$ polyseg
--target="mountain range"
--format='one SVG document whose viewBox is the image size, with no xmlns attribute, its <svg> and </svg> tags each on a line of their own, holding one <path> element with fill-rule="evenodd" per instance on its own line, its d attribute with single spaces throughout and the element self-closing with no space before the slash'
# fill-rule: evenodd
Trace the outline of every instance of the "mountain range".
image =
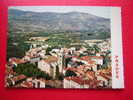
<svg viewBox="0 0 133 100">
<path fill-rule="evenodd" d="M 23 31 L 24 32 L 36 32 L 40 31 L 49 32 L 64 32 L 69 31 L 75 33 L 73 32 L 78 32 L 82 34 L 87 34 L 88 36 L 97 37 L 105 35 L 110 36 L 110 19 L 102 17 L 101 17 L 87 13 L 79 12 L 69 12 L 65 13 L 51 12 L 39 12 L 25 11 L 14 9 L 9 9 L 9 14 L 8 18 L 9 22 L 9 29 L 13 30 L 15 32 Z"/>
</svg>

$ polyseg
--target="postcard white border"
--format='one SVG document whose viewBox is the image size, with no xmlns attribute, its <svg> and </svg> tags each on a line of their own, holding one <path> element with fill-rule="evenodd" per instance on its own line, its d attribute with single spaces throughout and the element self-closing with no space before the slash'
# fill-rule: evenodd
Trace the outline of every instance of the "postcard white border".
<svg viewBox="0 0 133 100">
<path fill-rule="evenodd" d="M 121 8 L 119 7 L 111 7 L 111 41 L 112 57 L 112 88 L 124 88 L 124 84 L 123 69 L 123 56 L 122 52 L 123 54 L 122 47 L 122 33 L 121 24 L 122 26 L 121 19 Z"/>
</svg>

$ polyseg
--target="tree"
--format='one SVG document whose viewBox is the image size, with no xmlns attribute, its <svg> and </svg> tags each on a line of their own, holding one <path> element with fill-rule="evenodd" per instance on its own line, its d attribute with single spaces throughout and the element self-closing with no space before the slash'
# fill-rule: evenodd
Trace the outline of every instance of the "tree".
<svg viewBox="0 0 133 100">
<path fill-rule="evenodd" d="M 63 80 L 64 79 L 64 75 L 62 74 L 60 74 L 58 78 L 59 80 Z"/>
<path fill-rule="evenodd" d="M 56 66 L 56 78 L 58 78 L 60 73 L 59 72 L 59 68 L 60 67 Z"/>
<path fill-rule="evenodd" d="M 53 49 L 50 47 L 49 46 L 46 50 L 46 55 L 47 55 L 51 54 L 49 52 Z"/>
<path fill-rule="evenodd" d="M 93 47 L 95 51 L 95 53 L 96 53 L 100 52 L 100 48 L 96 45 L 93 46 Z"/>
<path fill-rule="evenodd" d="M 89 55 L 92 55 L 92 53 L 94 50 L 95 49 L 91 46 L 87 45 L 86 47 Z"/>
<path fill-rule="evenodd" d="M 73 76 L 77 76 L 76 73 L 70 70 L 67 70 L 65 74 L 65 77 Z"/>
<path fill-rule="evenodd" d="M 85 55 L 81 53 L 79 56 L 79 57 L 83 57 Z"/>
<path fill-rule="evenodd" d="M 102 68 L 107 68 L 108 64 L 112 62 L 111 61 L 110 58 L 106 55 L 107 56 L 103 56 L 103 63 Z"/>
<path fill-rule="evenodd" d="M 8 40 L 7 54 L 7 60 L 11 57 L 23 57 L 25 54 L 25 50 L 26 52 L 29 48 L 29 44 L 25 43 L 25 37 L 23 36 L 18 36 L 20 35 L 14 36 L 10 35 L 12 36 L 9 35 Z M 10 34 L 12 34 L 11 32 Z"/>
<path fill-rule="evenodd" d="M 69 58 L 66 58 L 64 62 L 66 64 L 64 64 L 66 68 L 68 64 L 71 60 L 73 58 L 71 57 L 67 57 Z"/>
<path fill-rule="evenodd" d="M 43 78 L 47 80 L 51 79 L 51 77 L 46 73 L 37 68 L 38 67 L 33 64 L 27 63 L 23 64 L 19 64 L 16 68 L 15 66 L 14 71 L 18 73 L 19 74 L 23 74 L 28 77 L 41 78 Z"/>
</svg>

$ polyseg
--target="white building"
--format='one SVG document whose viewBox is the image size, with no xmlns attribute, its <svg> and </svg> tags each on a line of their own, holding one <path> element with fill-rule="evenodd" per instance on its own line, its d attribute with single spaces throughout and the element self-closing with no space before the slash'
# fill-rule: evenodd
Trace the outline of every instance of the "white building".
<svg viewBox="0 0 133 100">
<path fill-rule="evenodd" d="M 108 76 L 104 74 L 100 73 L 101 74 L 97 75 L 97 80 L 103 81 L 102 82 L 103 86 L 111 86 L 111 81 L 110 83 L 111 79 L 109 76 Z"/>
<path fill-rule="evenodd" d="M 58 52 L 58 62 L 59 72 L 62 73 L 63 73 L 63 69 L 65 61 L 64 55 L 61 51 L 59 54 Z"/>
<path fill-rule="evenodd" d="M 96 62 L 96 64 L 103 65 L 103 57 L 101 56 L 95 56 L 91 57 L 92 60 Z"/>
<path fill-rule="evenodd" d="M 21 87 L 32 88 L 45 88 L 45 83 L 47 82 L 43 79 L 33 79 L 32 77 L 28 78 L 26 78 L 28 79 L 21 84 L 23 86 Z"/>
<path fill-rule="evenodd" d="M 37 88 L 45 88 L 45 80 L 41 79 L 36 79 L 32 81 L 34 87 Z"/>
<path fill-rule="evenodd" d="M 65 89 L 66 88 L 91 88 L 93 84 L 92 85 L 92 81 L 88 80 L 84 80 L 79 77 L 68 77 L 64 78 L 63 84 Z"/>
<path fill-rule="evenodd" d="M 58 64 L 57 61 L 58 61 L 57 57 L 52 56 L 48 56 L 47 58 L 42 60 L 38 62 L 38 68 L 47 73 L 54 78 L 55 78 L 56 74 L 56 68 Z"/>
</svg>

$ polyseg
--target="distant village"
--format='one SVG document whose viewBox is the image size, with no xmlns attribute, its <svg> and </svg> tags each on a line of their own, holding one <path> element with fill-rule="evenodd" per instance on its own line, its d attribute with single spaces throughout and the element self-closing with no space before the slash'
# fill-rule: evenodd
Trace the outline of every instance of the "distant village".
<svg viewBox="0 0 133 100">
<path fill-rule="evenodd" d="M 112 86 L 112 79 L 111 58 L 111 43 L 110 39 L 102 40 L 84 40 L 81 47 L 72 46 L 70 47 L 50 48 L 50 45 L 46 44 L 39 44 L 40 42 L 44 42 L 49 38 L 45 37 L 31 37 L 28 42 L 31 42 L 30 48 L 29 50 L 25 52 L 25 56 L 21 58 L 17 58 L 15 57 L 9 58 L 9 61 L 7 61 L 6 80 L 6 87 L 10 87 L 29 88 L 111 88 Z M 16 69 L 17 68 L 22 65 L 26 66 L 28 64 L 33 64 L 39 72 L 40 71 L 41 71 L 41 75 L 36 77 L 32 76 L 30 76 L 30 69 L 28 74 L 24 72 L 22 73 L 24 74 L 19 74 Z M 49 78 L 44 78 L 42 74 L 44 72 L 47 76 L 51 77 Z M 79 45 L 77 44 L 79 43 L 75 44 L 73 45 Z M 36 72 L 35 75 L 37 74 Z"/>
</svg>

